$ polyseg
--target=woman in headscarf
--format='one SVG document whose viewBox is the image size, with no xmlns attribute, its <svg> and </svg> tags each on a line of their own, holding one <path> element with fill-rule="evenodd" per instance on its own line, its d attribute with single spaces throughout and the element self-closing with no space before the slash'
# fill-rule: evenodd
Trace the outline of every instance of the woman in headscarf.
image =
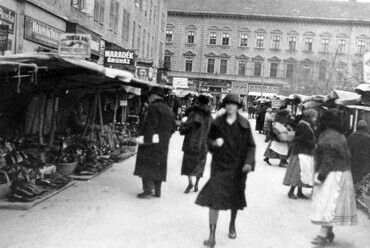
<svg viewBox="0 0 370 248">
<path fill-rule="evenodd" d="M 265 142 L 268 142 L 270 139 L 270 133 L 272 129 L 272 125 L 274 117 L 273 114 L 272 108 L 268 108 L 266 111 L 264 125 L 263 131 L 266 136 Z"/>
<path fill-rule="evenodd" d="M 269 159 L 280 159 L 279 167 L 285 167 L 287 163 L 288 149 L 288 142 L 293 139 L 292 133 L 288 130 L 287 125 L 288 120 L 289 116 L 289 111 L 285 109 L 277 111 L 272 129 L 271 136 L 271 140 L 266 150 L 264 155 L 265 157 L 264 161 L 269 165 L 271 165 Z"/>
<path fill-rule="evenodd" d="M 203 175 L 208 152 L 207 139 L 208 134 L 211 122 L 212 122 L 211 109 L 209 105 L 208 106 L 209 100 L 205 95 L 200 95 L 196 104 L 187 110 L 187 120 L 180 125 L 180 134 L 185 136 L 182 149 L 184 152 L 183 162 L 181 172 L 182 175 L 188 176 L 189 182 L 187 187 L 184 193 L 189 193 L 194 186 L 194 192 L 198 192 L 198 184 L 200 179 Z M 196 177 L 195 185 L 193 185 L 192 176 Z"/>
<path fill-rule="evenodd" d="M 323 245 L 334 240 L 333 226 L 346 225 L 353 225 L 357 224 L 357 215 L 356 202 L 353 182 L 350 165 L 351 161 L 351 156 L 345 136 L 342 133 L 341 120 L 336 110 L 331 110 L 320 113 L 318 131 L 319 135 L 317 145 L 315 152 L 316 173 L 314 179 L 315 185 L 313 193 L 313 198 L 315 209 L 315 213 L 312 219 L 312 223 L 322 227 L 318 235 L 311 243 L 317 245 Z"/>
<path fill-rule="evenodd" d="M 295 130 L 295 134 L 294 138 L 290 147 L 290 152 L 289 161 L 284 180 L 283 184 L 287 186 L 291 186 L 288 195 L 289 198 L 294 199 L 300 198 L 305 199 L 309 198 L 302 193 L 302 187 L 308 187 L 313 186 L 314 166 L 314 161 L 313 154 L 315 146 L 315 124 L 318 114 L 317 110 L 309 109 L 304 111 L 303 116 L 304 116 L 297 126 Z M 296 187 L 298 187 L 298 191 L 297 196 L 293 193 Z"/>
</svg>

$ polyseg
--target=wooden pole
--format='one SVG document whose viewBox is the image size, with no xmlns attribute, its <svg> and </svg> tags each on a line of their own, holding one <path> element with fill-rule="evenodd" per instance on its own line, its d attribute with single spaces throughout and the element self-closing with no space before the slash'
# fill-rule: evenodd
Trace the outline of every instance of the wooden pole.
<svg viewBox="0 0 370 248">
<path fill-rule="evenodd" d="M 93 117 L 91 131 L 90 141 L 92 140 L 93 136 L 94 129 L 95 125 L 96 115 L 97 99 L 97 92 L 95 95 L 94 102 L 93 113 Z"/>
<path fill-rule="evenodd" d="M 100 93 L 100 89 L 97 94 L 98 104 L 99 111 L 99 115 L 100 123 L 101 133 L 104 133 L 103 118 L 102 109 L 101 98 Z"/>
<path fill-rule="evenodd" d="M 51 146 L 53 144 L 54 140 L 55 129 L 55 125 L 56 121 L 55 122 L 56 116 L 56 110 L 57 106 L 55 94 L 54 92 L 52 95 L 52 115 L 51 126 L 50 135 L 49 146 Z"/>
<path fill-rule="evenodd" d="M 119 95 L 118 97 L 119 92 L 117 88 L 116 92 L 115 105 L 114 110 L 113 125 L 113 132 L 115 129 L 117 115 L 118 105 L 118 99 Z"/>
</svg>

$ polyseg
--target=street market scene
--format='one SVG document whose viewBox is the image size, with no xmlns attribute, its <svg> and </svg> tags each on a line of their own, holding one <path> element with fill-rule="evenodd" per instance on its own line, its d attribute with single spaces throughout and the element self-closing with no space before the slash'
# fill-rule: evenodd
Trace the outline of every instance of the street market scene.
<svg viewBox="0 0 370 248">
<path fill-rule="evenodd" d="M 370 0 L 150 0 L 0 0 L 0 192 L 0 221 L 4 226 L 0 232 L 1 248 L 74 247 L 183 248 L 196 247 L 234 247 L 273 248 L 320 247 L 361 248 L 370 247 L 370 15 Z"/>
</svg>

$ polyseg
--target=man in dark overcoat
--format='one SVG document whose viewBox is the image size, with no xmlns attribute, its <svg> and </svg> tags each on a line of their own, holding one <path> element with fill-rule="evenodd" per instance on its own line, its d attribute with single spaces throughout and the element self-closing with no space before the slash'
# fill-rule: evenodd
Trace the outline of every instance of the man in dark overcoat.
<svg viewBox="0 0 370 248">
<path fill-rule="evenodd" d="M 161 182 L 166 181 L 167 169 L 167 159 L 170 139 L 176 128 L 175 118 L 173 112 L 165 103 L 163 99 L 164 91 L 159 88 L 154 88 L 149 92 L 148 99 L 149 105 L 146 116 L 142 124 L 142 136 L 138 138 L 139 147 L 134 174 L 142 178 L 143 184 L 144 192 L 138 194 L 138 198 L 145 198 L 153 196 L 152 186 L 154 183 L 155 192 L 154 197 L 161 197 Z"/>
<path fill-rule="evenodd" d="M 211 176 L 209 180 L 200 192 L 195 203 L 201 206 L 209 207 L 210 211 L 209 215 L 210 233 L 209 239 L 204 242 L 204 245 L 212 247 L 215 245 L 215 233 L 219 210 L 231 210 L 231 216 L 229 228 L 229 237 L 232 239 L 236 238 L 235 222 L 238 210 L 242 210 L 246 206 L 245 189 L 246 185 L 247 173 L 254 170 L 255 164 L 255 150 L 256 148 L 250 125 L 247 119 L 241 116 L 238 112 L 238 108 L 241 108 L 238 95 L 230 94 L 225 97 L 223 102 L 223 106 L 226 110 L 225 114 L 217 118 L 211 125 L 209 136 L 209 149 L 213 155 L 211 166 Z"/>
<path fill-rule="evenodd" d="M 357 127 L 357 131 L 351 134 L 348 138 L 348 142 L 349 148 L 351 152 L 351 169 L 353 177 L 354 184 L 355 184 L 361 181 L 363 177 L 370 173 L 370 135 L 367 131 L 368 126 L 365 120 L 359 120 Z"/>
</svg>

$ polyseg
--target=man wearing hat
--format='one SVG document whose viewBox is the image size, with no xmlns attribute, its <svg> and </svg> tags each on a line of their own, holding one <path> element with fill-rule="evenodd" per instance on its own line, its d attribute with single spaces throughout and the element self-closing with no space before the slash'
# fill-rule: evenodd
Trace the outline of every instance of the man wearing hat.
<svg viewBox="0 0 370 248">
<path fill-rule="evenodd" d="M 213 156 L 211 166 L 211 176 L 209 180 L 200 192 L 195 203 L 201 206 L 209 207 L 210 210 L 209 215 L 210 235 L 208 240 L 204 241 L 205 246 L 215 247 L 215 234 L 219 210 L 231 210 L 231 216 L 229 228 L 229 238 L 234 239 L 236 238 L 235 222 L 238 210 L 242 210 L 246 206 L 245 189 L 247 173 L 254 170 L 255 162 L 255 144 L 248 120 L 241 116 L 238 111 L 241 106 L 238 95 L 232 94 L 228 94 L 221 105 L 226 109 L 226 114 L 220 116 L 212 123 L 208 137 L 209 141 L 209 149 Z"/>
<path fill-rule="evenodd" d="M 145 118 L 142 124 L 142 135 L 137 140 L 139 145 L 135 169 L 134 174 L 142 178 L 144 192 L 138 194 L 138 198 L 147 198 L 153 196 L 152 186 L 154 183 L 155 192 L 154 197 L 161 197 L 161 182 L 166 181 L 167 169 L 167 159 L 170 139 L 176 128 L 175 118 L 171 109 L 167 107 L 163 99 L 164 91 L 160 88 L 153 88 L 148 95 L 148 99 L 149 107 Z"/>
<path fill-rule="evenodd" d="M 368 127 L 366 120 L 359 120 L 357 127 L 357 131 L 353 133 L 349 136 L 348 141 L 349 148 L 351 152 L 351 169 L 353 177 L 354 184 L 355 184 L 361 181 L 363 177 L 370 173 L 370 135 L 367 131 Z"/>
</svg>

